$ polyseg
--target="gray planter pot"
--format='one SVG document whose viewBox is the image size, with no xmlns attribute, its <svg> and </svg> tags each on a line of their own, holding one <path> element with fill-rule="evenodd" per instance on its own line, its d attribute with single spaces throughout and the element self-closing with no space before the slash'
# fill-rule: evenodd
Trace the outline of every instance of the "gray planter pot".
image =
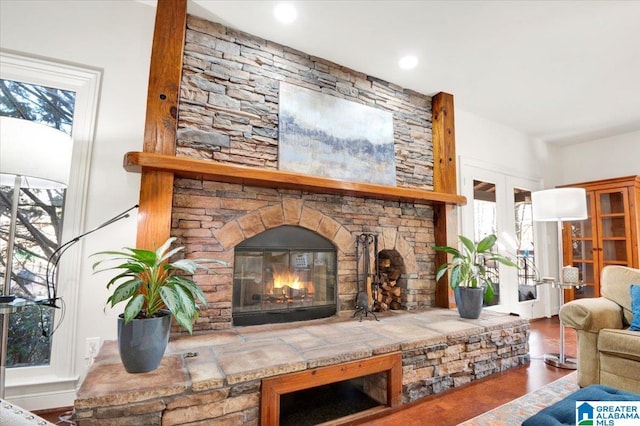
<svg viewBox="0 0 640 426">
<path fill-rule="evenodd" d="M 142 373 L 154 370 L 158 367 L 165 351 L 168 342 L 171 320 L 171 314 L 167 311 L 163 311 L 163 315 L 156 317 L 144 319 L 134 319 L 126 325 L 122 314 L 118 317 L 118 343 L 120 356 L 126 371 L 130 373 Z"/>
<path fill-rule="evenodd" d="M 471 319 L 475 319 L 479 318 L 483 304 L 484 288 L 456 287 L 454 291 L 456 304 L 458 309 L 459 314 L 462 318 Z"/>
</svg>

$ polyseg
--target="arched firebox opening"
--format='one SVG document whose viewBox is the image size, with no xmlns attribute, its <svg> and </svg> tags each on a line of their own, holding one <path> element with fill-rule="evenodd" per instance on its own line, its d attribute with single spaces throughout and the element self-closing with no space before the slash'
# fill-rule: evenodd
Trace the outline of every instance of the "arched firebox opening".
<svg viewBox="0 0 640 426">
<path fill-rule="evenodd" d="M 328 317 L 336 313 L 337 283 L 337 258 L 336 249 L 332 242 L 314 232 L 302 227 L 286 225 L 270 229 L 242 242 L 235 247 L 234 266 L 234 278 L 232 302 L 232 316 L 234 325 L 250 325 L 299 321 Z"/>
</svg>

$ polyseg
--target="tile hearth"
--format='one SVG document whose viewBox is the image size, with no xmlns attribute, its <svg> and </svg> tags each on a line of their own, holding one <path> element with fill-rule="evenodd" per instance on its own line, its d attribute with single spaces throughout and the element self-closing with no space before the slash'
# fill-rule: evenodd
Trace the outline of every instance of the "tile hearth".
<svg viewBox="0 0 640 426">
<path fill-rule="evenodd" d="M 177 337 L 171 341 L 159 368 L 153 372 L 134 375 L 126 373 L 120 362 L 116 341 L 105 342 L 99 355 L 80 388 L 75 405 L 78 425 L 160 424 L 165 425 L 198 423 L 214 419 L 230 424 L 258 424 L 261 379 L 278 375 L 367 358 L 376 355 L 401 351 L 403 359 L 403 402 L 408 402 L 522 364 L 529 363 L 528 346 L 529 324 L 527 320 L 485 310 L 477 321 L 461 319 L 455 310 L 431 308 L 423 311 L 389 311 L 378 315 L 380 322 L 366 316 L 362 321 L 346 316 L 294 323 L 239 327 L 205 334 Z"/>
</svg>

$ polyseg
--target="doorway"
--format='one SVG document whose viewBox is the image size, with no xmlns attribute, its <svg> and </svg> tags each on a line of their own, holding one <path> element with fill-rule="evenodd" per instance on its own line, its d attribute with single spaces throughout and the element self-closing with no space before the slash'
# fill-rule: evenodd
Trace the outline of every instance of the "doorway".
<svg viewBox="0 0 640 426">
<path fill-rule="evenodd" d="M 526 318 L 538 318 L 546 315 L 548 302 L 548 289 L 543 286 L 536 285 L 536 278 L 539 274 L 537 266 L 540 253 L 536 249 L 538 241 L 537 230 L 531 216 L 531 192 L 541 189 L 541 179 L 521 176 L 488 164 L 482 164 L 470 159 L 460 159 L 460 178 L 461 192 L 469 201 L 461 210 L 461 233 L 477 241 L 490 234 L 495 234 L 498 238 L 498 251 L 520 265 L 519 269 L 496 266 L 494 273 L 497 281 L 496 296 L 488 309 L 506 313 L 515 313 Z"/>
</svg>

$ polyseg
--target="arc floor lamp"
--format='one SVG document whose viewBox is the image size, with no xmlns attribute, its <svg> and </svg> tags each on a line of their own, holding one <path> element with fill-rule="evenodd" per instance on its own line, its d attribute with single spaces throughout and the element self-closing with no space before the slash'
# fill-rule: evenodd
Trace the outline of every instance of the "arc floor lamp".
<svg viewBox="0 0 640 426">
<path fill-rule="evenodd" d="M 576 282 L 566 282 L 563 278 L 563 256 L 562 223 L 566 221 L 574 221 L 587 219 L 588 215 L 586 200 L 586 191 L 582 188 L 555 188 L 532 193 L 532 213 L 534 221 L 547 222 L 557 222 L 558 252 L 558 278 L 553 285 L 558 289 L 559 301 L 559 306 L 564 305 L 564 288 L 576 286 Z M 566 357 L 565 348 L 564 325 L 560 321 L 560 330 L 559 353 L 555 354 L 548 354 L 544 356 L 545 363 L 559 368 L 576 369 L 576 359 Z"/>
</svg>

